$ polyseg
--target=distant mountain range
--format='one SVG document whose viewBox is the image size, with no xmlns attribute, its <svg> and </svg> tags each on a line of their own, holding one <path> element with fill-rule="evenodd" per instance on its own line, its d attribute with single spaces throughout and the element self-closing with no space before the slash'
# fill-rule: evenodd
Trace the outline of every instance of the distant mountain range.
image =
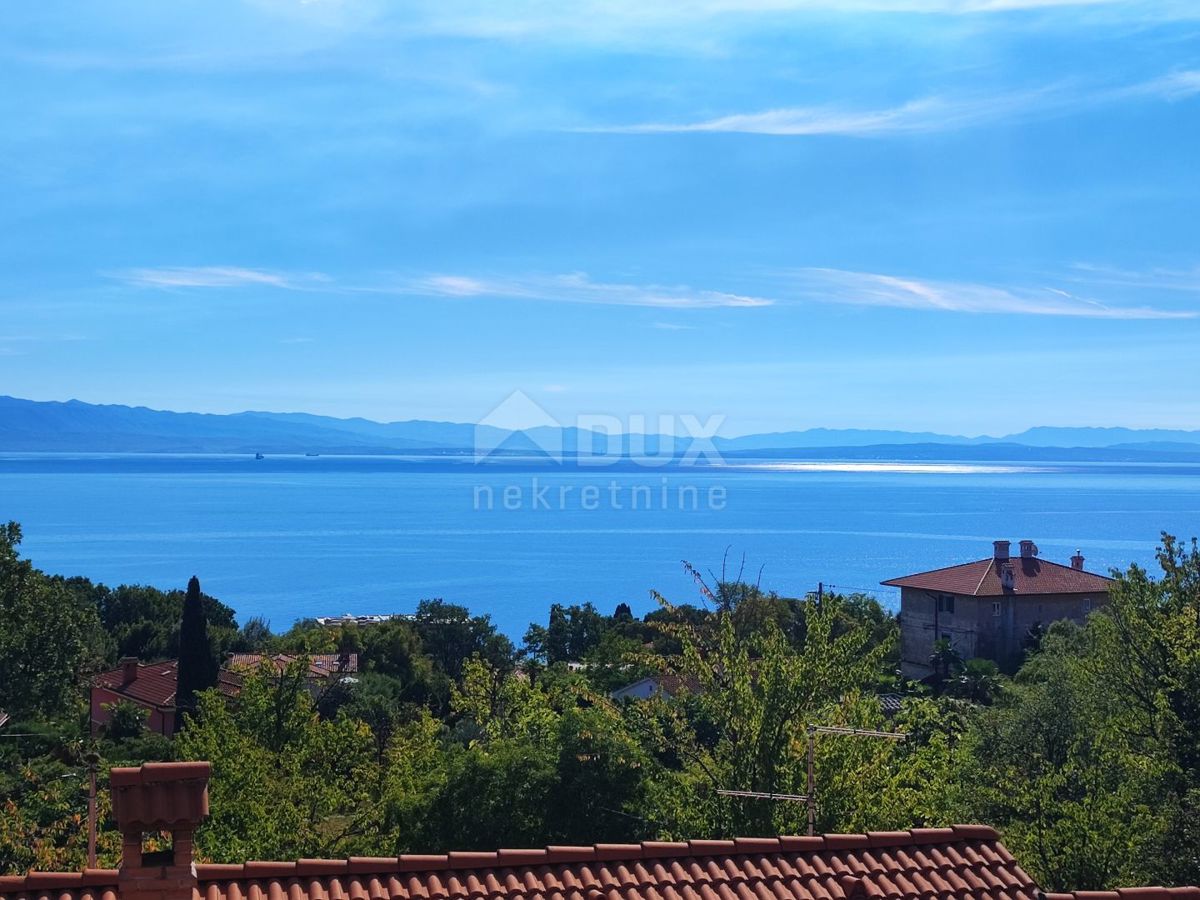
<svg viewBox="0 0 1200 900">
<path fill-rule="evenodd" d="M 425 454 L 460 455 L 474 451 L 477 441 L 504 454 L 523 454 L 555 448 L 570 456 L 582 449 L 628 455 L 686 452 L 690 440 L 652 435 L 627 435 L 615 438 L 573 428 L 540 428 L 516 432 L 471 424 L 417 420 L 383 423 L 360 418 L 343 419 L 299 413 L 244 412 L 224 415 L 174 412 L 116 405 L 96 405 L 75 401 L 47 403 L 0 396 L 0 452 L 31 452 Z M 1200 431 L 1156 429 L 1036 427 L 1013 435 L 974 438 L 925 432 L 824 428 L 713 439 L 722 455 L 737 457 L 889 459 L 948 459 L 1200 461 Z"/>
</svg>

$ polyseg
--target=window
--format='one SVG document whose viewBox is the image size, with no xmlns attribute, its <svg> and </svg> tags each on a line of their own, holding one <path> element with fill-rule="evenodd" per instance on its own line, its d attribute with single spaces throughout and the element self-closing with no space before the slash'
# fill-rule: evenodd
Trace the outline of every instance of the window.
<svg viewBox="0 0 1200 900">
<path fill-rule="evenodd" d="M 1001 603 L 998 601 L 994 601 L 992 605 L 992 610 L 993 616 L 998 617 L 1001 615 Z"/>
<path fill-rule="evenodd" d="M 1089 614 L 1092 610 L 1093 605 L 1092 603 L 1092 599 L 1089 597 L 1083 599 L 1082 604 L 1082 608 L 1084 615 Z"/>
<path fill-rule="evenodd" d="M 939 594 L 937 598 L 937 608 L 939 612 L 944 612 L 953 614 L 955 610 L 955 595 Z"/>
</svg>

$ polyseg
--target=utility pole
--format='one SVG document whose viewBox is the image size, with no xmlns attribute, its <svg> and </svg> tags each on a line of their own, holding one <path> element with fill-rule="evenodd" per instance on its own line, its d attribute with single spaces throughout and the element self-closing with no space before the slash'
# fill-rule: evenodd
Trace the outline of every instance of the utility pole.
<svg viewBox="0 0 1200 900">
<path fill-rule="evenodd" d="M 100 760 L 99 754 L 91 750 L 84 756 L 89 779 L 88 818 L 88 837 L 87 866 L 92 869 L 97 867 L 97 771 Z"/>
<path fill-rule="evenodd" d="M 815 833 L 815 786 L 814 763 L 814 740 L 817 727 L 810 723 L 807 727 L 807 798 L 806 802 L 807 822 L 807 834 L 812 837 Z"/>
</svg>

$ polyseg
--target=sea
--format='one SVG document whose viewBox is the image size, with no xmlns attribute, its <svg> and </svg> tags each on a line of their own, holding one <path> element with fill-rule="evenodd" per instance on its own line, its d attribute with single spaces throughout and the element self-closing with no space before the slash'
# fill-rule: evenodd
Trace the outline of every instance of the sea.
<svg viewBox="0 0 1200 900">
<path fill-rule="evenodd" d="M 437 457 L 0 454 L 0 519 L 20 522 L 24 535 L 21 552 L 42 570 L 106 582 L 181 588 L 196 574 L 206 592 L 234 607 L 241 621 L 261 615 L 279 632 L 301 617 L 412 612 L 422 598 L 441 598 L 491 616 L 500 629 L 518 641 L 531 622 L 545 622 L 550 605 L 591 602 L 606 613 L 624 601 L 639 615 L 657 608 L 659 595 L 674 603 L 701 602 L 685 560 L 712 580 L 740 578 L 793 598 L 818 590 L 869 593 L 894 610 L 899 596 L 881 580 L 989 556 L 995 539 L 1034 539 L 1043 558 L 1064 562 L 1079 548 L 1092 572 L 1138 564 L 1153 569 L 1161 531 L 1188 538 L 1200 533 L 1200 465 L 1059 465 L 759 460 L 685 465 L 629 460 L 601 467 L 562 464 L 550 460 Z"/>
</svg>

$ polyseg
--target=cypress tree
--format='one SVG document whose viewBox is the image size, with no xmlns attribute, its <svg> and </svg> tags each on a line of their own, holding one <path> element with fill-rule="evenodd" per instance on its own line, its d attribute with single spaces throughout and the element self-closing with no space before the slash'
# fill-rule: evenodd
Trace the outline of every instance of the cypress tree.
<svg viewBox="0 0 1200 900">
<path fill-rule="evenodd" d="M 209 639 L 206 617 L 201 598 L 200 583 L 194 575 L 189 582 L 184 602 L 180 627 L 179 656 L 177 674 L 175 730 L 179 731 L 183 726 L 185 713 L 196 714 L 196 693 L 217 685 L 219 662 Z"/>
</svg>

